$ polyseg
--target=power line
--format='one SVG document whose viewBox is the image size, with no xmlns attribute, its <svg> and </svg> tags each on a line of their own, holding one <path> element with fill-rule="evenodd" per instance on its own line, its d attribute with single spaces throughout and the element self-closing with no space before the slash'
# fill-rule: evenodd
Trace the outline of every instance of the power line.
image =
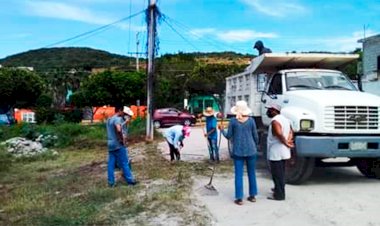
<svg viewBox="0 0 380 226">
<path fill-rule="evenodd" d="M 131 32 L 131 20 L 129 20 L 128 31 L 128 45 L 127 49 L 129 53 L 130 52 L 130 48 Z M 132 6 L 131 0 L 129 2 L 129 14 L 131 14 L 131 10 Z"/>
<path fill-rule="evenodd" d="M 199 48 L 198 48 L 194 45 L 181 34 L 166 20 L 165 16 L 164 15 L 163 20 L 177 35 L 178 35 L 186 42 L 190 45 L 195 49 L 199 51 Z"/>
<path fill-rule="evenodd" d="M 140 14 L 145 12 L 144 10 L 129 16 L 116 21 L 106 25 L 100 27 L 90 31 L 85 32 L 67 39 L 50 44 L 42 48 L 47 48 L 73 40 L 84 36 L 89 35 L 91 34 L 107 28 L 113 25 L 121 22 L 132 18 Z"/>
<path fill-rule="evenodd" d="M 166 18 L 174 23 L 180 28 L 181 28 L 186 32 L 195 37 L 202 40 L 209 45 L 213 46 L 217 49 L 219 50 L 226 51 L 225 49 L 225 45 L 226 46 L 230 47 L 233 52 L 236 48 L 237 47 L 225 44 L 221 45 L 215 44 L 220 41 L 210 38 L 207 38 L 207 36 L 203 36 L 197 35 L 193 32 L 190 30 L 192 29 L 182 23 L 171 18 L 165 15 L 165 19 Z M 239 49 L 244 52 L 247 50 L 245 50 Z"/>
</svg>

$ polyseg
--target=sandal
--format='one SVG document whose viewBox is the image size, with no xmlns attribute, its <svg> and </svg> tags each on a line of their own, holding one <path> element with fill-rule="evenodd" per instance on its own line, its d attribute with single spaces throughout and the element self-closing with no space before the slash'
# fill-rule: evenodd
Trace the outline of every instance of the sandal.
<svg viewBox="0 0 380 226">
<path fill-rule="evenodd" d="M 241 199 L 237 199 L 233 202 L 238 205 L 243 205 L 243 201 Z"/>
<path fill-rule="evenodd" d="M 246 199 L 251 202 L 256 202 L 256 200 L 255 196 L 250 196 Z"/>
</svg>

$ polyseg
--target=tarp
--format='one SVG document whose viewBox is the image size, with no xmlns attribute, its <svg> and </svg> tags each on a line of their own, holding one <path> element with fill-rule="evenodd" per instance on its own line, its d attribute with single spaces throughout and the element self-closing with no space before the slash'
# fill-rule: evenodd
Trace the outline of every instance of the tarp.
<svg viewBox="0 0 380 226">
<path fill-rule="evenodd" d="M 248 71 L 255 74 L 262 73 L 271 73 L 279 70 L 286 69 L 300 68 L 331 69 L 339 69 L 346 65 L 354 60 L 359 58 L 359 54 L 329 54 L 307 53 L 267 53 L 257 57 L 253 59 L 250 65 L 246 69 L 245 73 Z"/>
</svg>

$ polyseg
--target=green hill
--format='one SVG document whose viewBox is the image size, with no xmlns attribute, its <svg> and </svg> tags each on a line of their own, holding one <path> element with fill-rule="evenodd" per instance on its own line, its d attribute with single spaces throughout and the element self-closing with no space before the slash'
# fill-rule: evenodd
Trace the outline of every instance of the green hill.
<svg viewBox="0 0 380 226">
<path fill-rule="evenodd" d="M 37 71 L 44 71 L 42 72 L 58 69 L 68 70 L 73 68 L 78 69 L 87 70 L 89 71 L 95 68 L 109 68 L 113 67 L 124 68 L 135 67 L 129 64 L 134 63 L 134 58 L 124 56 L 110 53 L 105 51 L 88 48 L 72 47 L 66 47 L 62 48 L 44 48 L 25 52 L 13 55 L 0 60 L 0 64 L 6 67 L 32 67 Z"/>
<path fill-rule="evenodd" d="M 33 50 L 9 56 L 0 60 L 0 64 L 6 67 L 33 67 L 38 72 L 46 72 L 53 71 L 57 69 L 62 70 L 79 69 L 89 71 L 93 69 L 116 68 L 127 70 L 134 70 L 135 66 L 135 58 L 127 57 L 122 55 L 114 54 L 105 51 L 88 48 L 76 47 L 63 47 L 61 48 L 45 48 Z M 254 55 L 247 55 L 231 52 L 219 52 L 205 53 L 196 52 L 192 53 L 188 53 L 166 54 L 161 57 L 175 57 L 179 55 L 186 55 L 197 60 L 198 61 L 207 64 L 247 64 Z M 145 68 L 145 60 L 140 60 L 141 68 Z M 157 59 L 159 62 L 160 58 Z"/>
</svg>

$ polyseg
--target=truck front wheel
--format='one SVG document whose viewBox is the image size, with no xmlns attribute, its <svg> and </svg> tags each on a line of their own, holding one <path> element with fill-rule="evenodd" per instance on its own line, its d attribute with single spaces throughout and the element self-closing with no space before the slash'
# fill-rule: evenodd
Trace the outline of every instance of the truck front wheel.
<svg viewBox="0 0 380 226">
<path fill-rule="evenodd" d="M 292 150 L 292 155 L 290 160 L 287 160 L 286 167 L 286 172 L 285 176 L 286 178 L 286 182 L 289 184 L 300 184 L 308 179 L 311 175 L 313 171 L 315 164 L 315 160 L 314 158 L 306 157 L 301 157 L 297 156 L 296 151 L 297 150 Z"/>
<path fill-rule="evenodd" d="M 359 171 L 365 176 L 369 178 L 375 178 L 380 179 L 380 159 L 372 158 L 365 158 L 361 159 L 356 159 L 356 165 Z"/>
</svg>

